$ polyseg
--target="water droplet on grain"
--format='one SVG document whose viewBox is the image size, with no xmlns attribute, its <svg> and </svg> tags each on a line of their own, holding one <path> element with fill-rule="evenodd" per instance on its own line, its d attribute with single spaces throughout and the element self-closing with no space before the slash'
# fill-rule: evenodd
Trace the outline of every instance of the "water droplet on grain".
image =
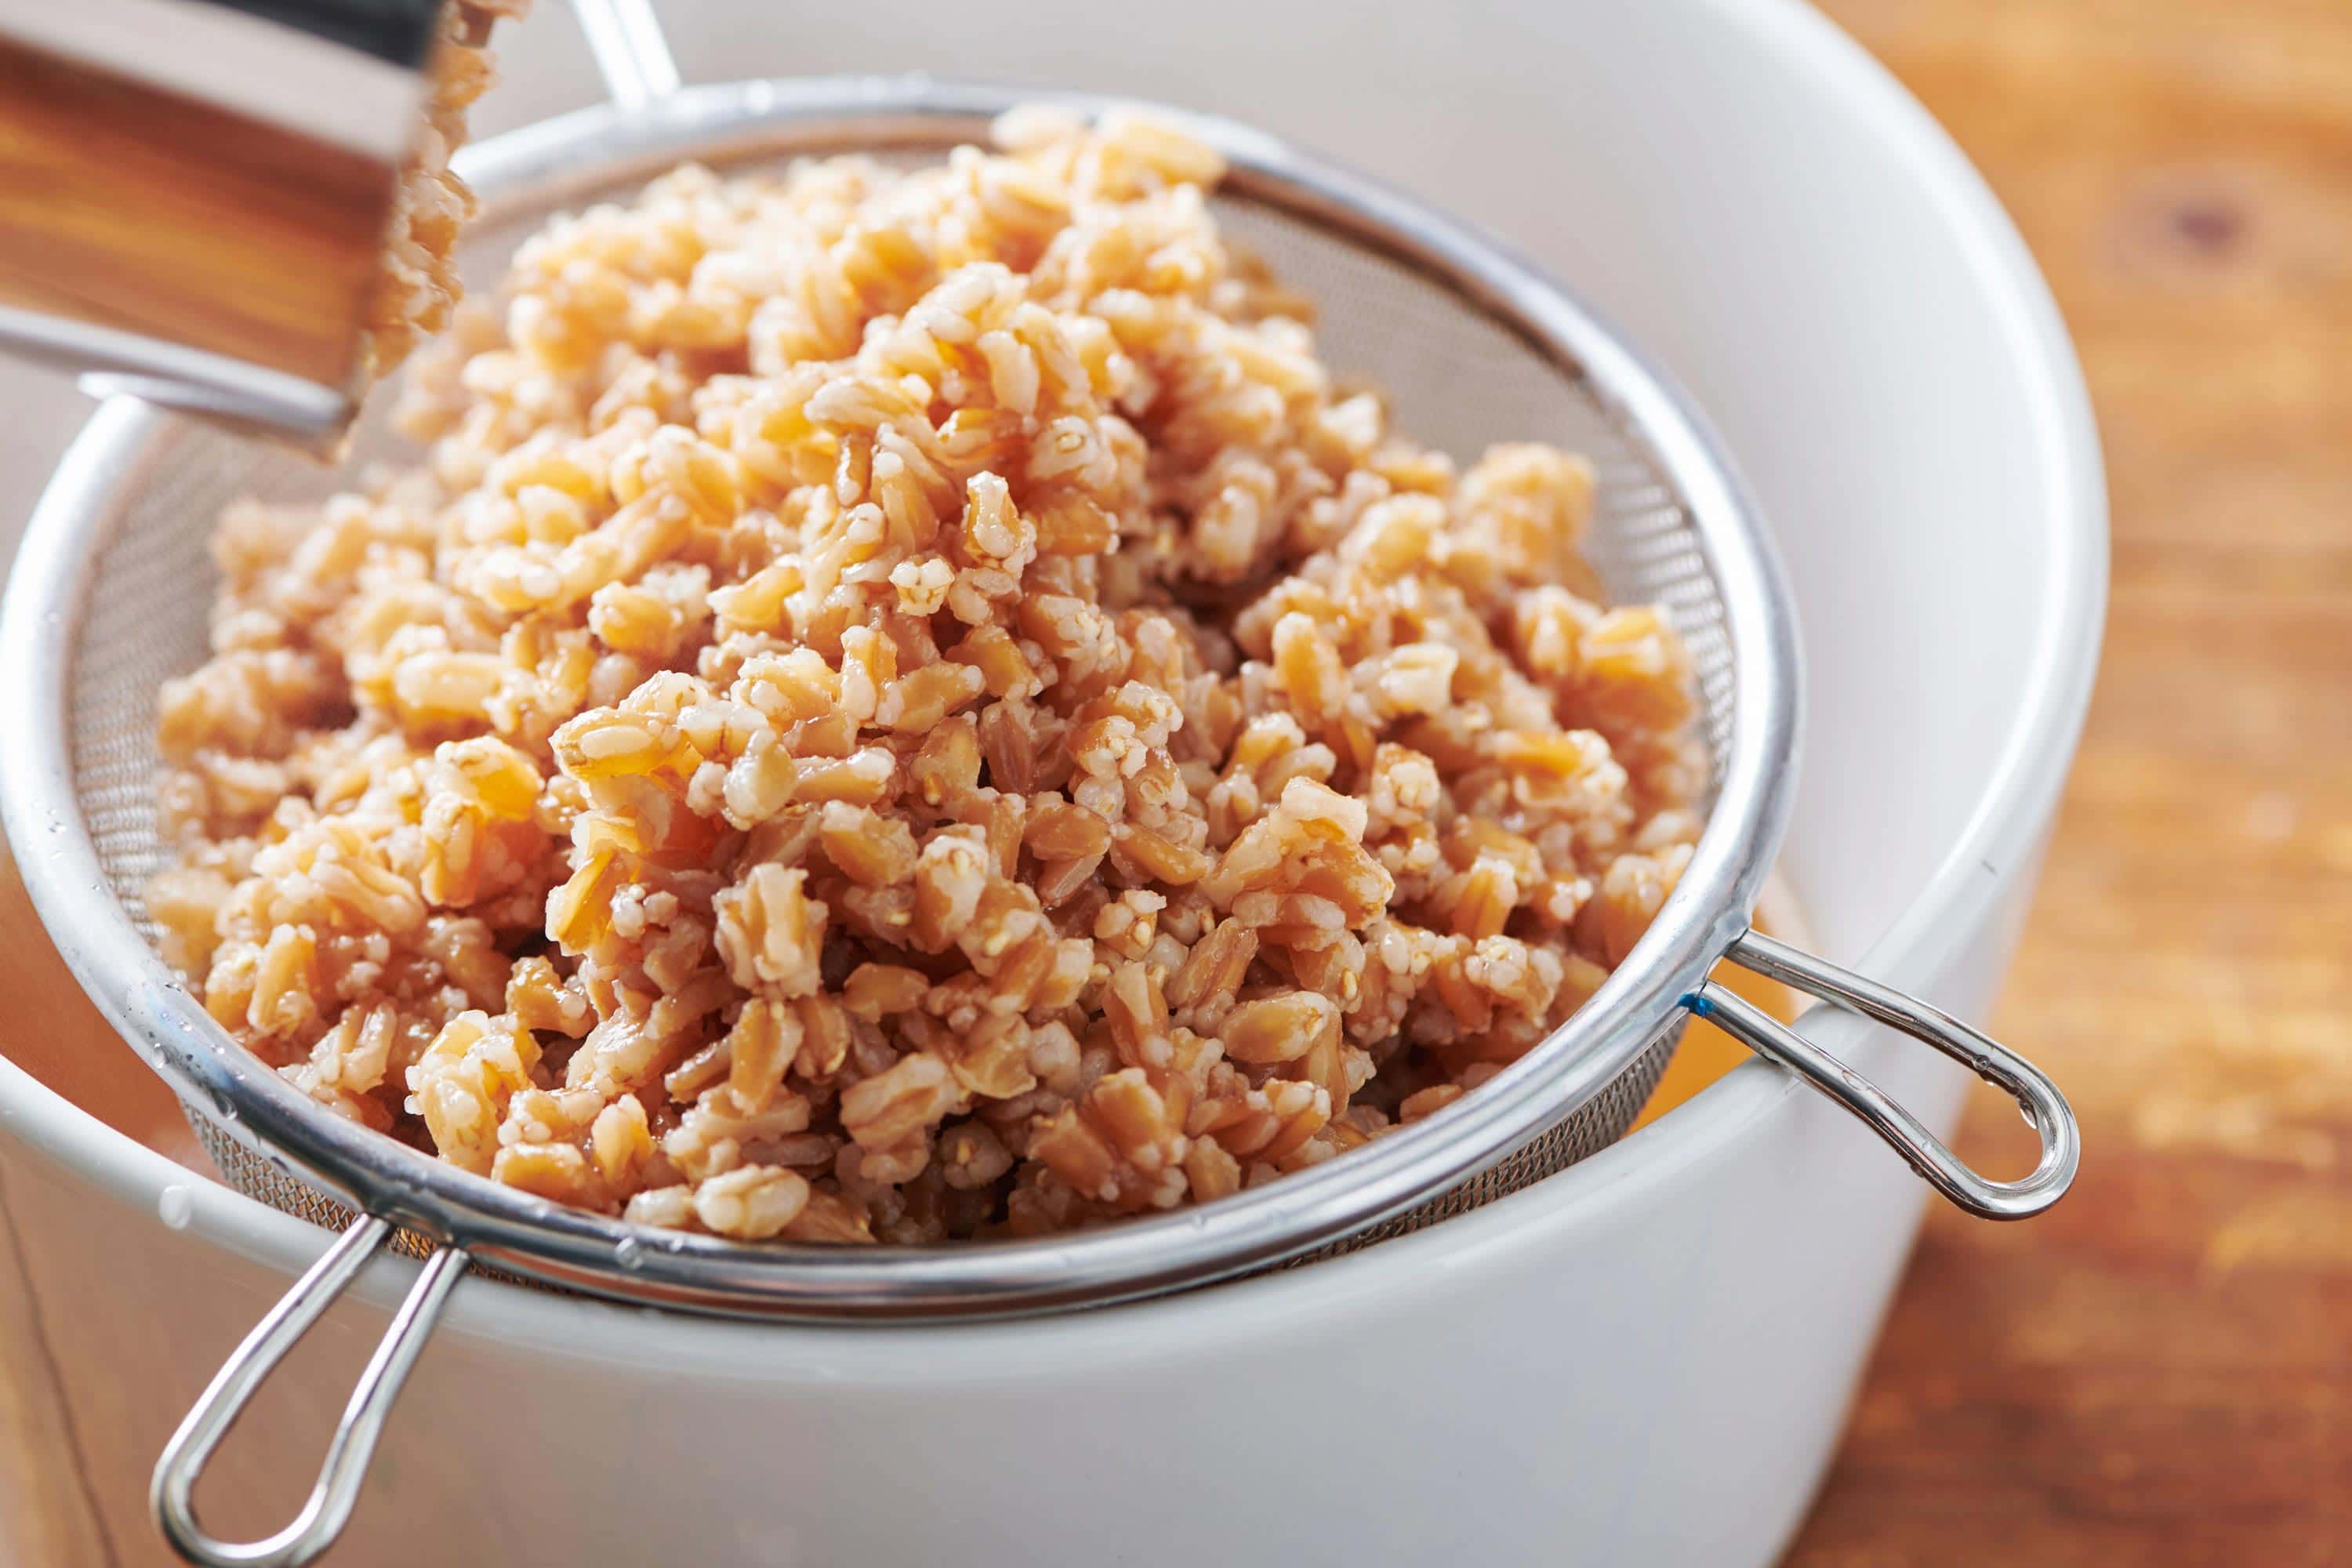
<svg viewBox="0 0 2352 1568">
<path fill-rule="evenodd" d="M 159 1195 L 157 1208 L 159 1217 L 167 1227 L 175 1231 L 184 1230 L 192 1219 L 194 1200 L 193 1191 L 184 1185 L 173 1184 L 165 1186 Z"/>
<path fill-rule="evenodd" d="M 621 1238 L 614 1248 L 614 1259 L 617 1265 L 625 1269 L 635 1270 L 642 1266 L 643 1257 L 642 1245 L 633 1237 Z"/>
</svg>

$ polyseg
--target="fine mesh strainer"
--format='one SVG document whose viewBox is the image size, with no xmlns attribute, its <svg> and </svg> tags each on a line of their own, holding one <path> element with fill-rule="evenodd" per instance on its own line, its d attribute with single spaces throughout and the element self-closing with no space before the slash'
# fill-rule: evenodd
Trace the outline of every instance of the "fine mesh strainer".
<svg viewBox="0 0 2352 1568">
<path fill-rule="evenodd" d="M 1963 1209 L 1996 1219 L 2037 1215 L 2063 1194 L 2077 1164 L 2077 1130 L 2063 1097 L 2037 1068 L 1941 1012 L 1751 931 L 1748 921 L 1784 829 L 1797 748 L 1797 653 L 1788 591 L 1746 495 L 1679 393 L 1558 288 L 1484 238 L 1411 202 L 1229 122 L 1178 116 L 1226 156 L 1234 171 L 1214 203 L 1222 222 L 1323 306 L 1318 340 L 1334 366 L 1392 390 L 1400 426 L 1462 457 L 1496 439 L 1544 439 L 1590 456 L 1599 477 L 1589 553 L 1613 597 L 1665 603 L 1692 649 L 1716 784 L 1707 826 L 1679 886 L 1630 958 L 1557 1034 L 1472 1096 L 1350 1154 L 1205 1207 L 1069 1237 L 955 1247 L 830 1249 L 648 1231 L 497 1185 L 330 1115 L 233 1044 L 155 953 L 140 889 L 163 859 L 154 823 L 156 689 L 202 658 L 213 584 L 204 540 L 221 505 L 238 495 L 315 500 L 336 478 L 286 455 L 123 399 L 102 407 L 56 474 L 29 529 L 0 616 L 0 661 L 17 726 L 0 757 L 0 807 L 31 894 L 59 948 L 100 1008 L 174 1087 L 226 1177 L 244 1192 L 344 1234 L 235 1353 L 167 1448 L 156 1474 L 155 1508 L 174 1546 L 202 1563 L 297 1563 L 323 1550 L 350 1513 L 381 1423 L 451 1289 L 470 1266 L 549 1288 L 739 1317 L 939 1320 L 1049 1311 L 1173 1291 L 1357 1248 L 1443 1220 L 1549 1175 L 1617 1138 L 1647 1096 L 1688 1015 L 1702 1014 L 1851 1109 Z M 486 210 L 467 243 L 476 285 L 551 212 L 619 195 L 683 158 L 734 169 L 848 150 L 918 158 L 983 136 L 993 115 L 1034 97 L 922 80 L 774 81 L 677 90 L 656 40 L 642 28 L 600 40 L 618 101 L 483 143 L 465 162 Z M 196 1473 L 261 1380 L 375 1252 L 391 1245 L 428 1259 L 352 1396 L 303 1513 L 268 1542 L 233 1546 L 205 1535 L 190 1504 Z M 1724 957 L 1932 1044 L 2016 1097 L 2042 1141 L 2039 1165 L 2021 1182 L 1991 1183 L 1962 1165 L 1916 1119 L 1806 1039 L 1706 979 Z M 381 432 L 362 429 L 361 452 L 390 451 Z"/>
</svg>

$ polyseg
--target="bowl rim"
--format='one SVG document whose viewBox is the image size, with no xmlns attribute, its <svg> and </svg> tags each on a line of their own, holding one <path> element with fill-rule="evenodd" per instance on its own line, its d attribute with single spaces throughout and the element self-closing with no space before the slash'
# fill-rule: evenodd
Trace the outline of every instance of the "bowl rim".
<svg viewBox="0 0 2352 1568">
<path fill-rule="evenodd" d="M 2105 482 L 2087 389 L 2053 300 L 2007 214 L 1948 135 L 1880 64 L 1825 18 L 1794 0 L 1693 0 L 1696 7 L 1820 89 L 1909 164 L 1969 266 L 2032 405 L 2050 543 L 2026 687 L 1978 807 L 1916 896 L 1859 959 L 1874 976 L 1915 989 L 1932 981 L 2032 861 L 2053 813 L 2087 707 L 2103 625 L 2106 576 Z M 1264 1328 L 1269 1315 L 1342 1310 L 1378 1268 L 1384 1300 L 1460 1288 L 1463 1271 L 1507 1268 L 1539 1216 L 1546 1230 L 1574 1223 L 1762 1133 L 1797 1095 L 1793 1079 L 1752 1061 L 1664 1119 L 1541 1184 L 1440 1226 L 1317 1267 L 1087 1311 L 1013 1320 L 896 1324 L 725 1321 L 469 1279 L 453 1300 L 443 1331 L 531 1345 L 535 1352 L 602 1361 L 624 1346 L 630 1361 L 741 1365 L 749 1334 L 786 1336 L 776 1343 L 825 1344 L 829 1372 L 895 1383 L 956 1375 L 957 1363 L 986 1335 L 999 1376 L 1028 1359 L 1066 1361 L 1087 1338 L 1102 1359 L 1157 1357 L 1181 1327 L 1186 1336 Z M 152 1213 L 167 1187 L 191 1193 L 187 1231 L 289 1277 L 310 1264 L 331 1239 L 316 1228 L 195 1174 L 85 1113 L 0 1057 L 0 1121 L 18 1141 L 121 1203 Z M 1863 1067 L 1875 1055 L 1862 1020 L 1834 1015 L 1808 1031 Z M 356 1290 L 386 1309 L 404 1291 L 417 1265 L 390 1257 L 373 1264 Z"/>
</svg>

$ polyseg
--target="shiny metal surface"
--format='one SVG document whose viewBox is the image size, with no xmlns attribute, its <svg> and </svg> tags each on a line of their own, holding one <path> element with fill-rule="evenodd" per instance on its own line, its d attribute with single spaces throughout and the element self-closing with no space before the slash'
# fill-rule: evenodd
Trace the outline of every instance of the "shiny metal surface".
<svg viewBox="0 0 2352 1568">
<path fill-rule="evenodd" d="M 207 1461 L 264 1382 L 391 1236 L 391 1225 L 371 1218 L 351 1228 L 298 1282 L 227 1359 L 166 1446 L 154 1472 L 151 1503 L 158 1527 L 177 1552 L 205 1568 L 290 1568 L 313 1560 L 334 1541 L 355 1505 L 385 1418 L 468 1259 L 459 1249 L 445 1249 L 425 1266 L 357 1383 L 329 1443 L 319 1479 L 294 1521 L 262 1542 L 231 1544 L 209 1535 L 196 1520 L 192 1494 Z"/>
<path fill-rule="evenodd" d="M 1958 1206 L 1982 1218 L 2014 1221 L 2042 1214 L 2063 1195 L 2080 1165 L 2079 1129 L 2066 1100 L 2046 1074 L 1985 1035 L 1938 1009 L 1753 931 L 1736 940 L 1727 955 L 1732 962 L 1829 1003 L 1854 1011 L 1933 1047 L 2011 1095 L 2040 1138 L 2041 1154 L 2033 1172 L 2013 1182 L 1992 1182 L 1969 1168 L 1908 1111 L 1865 1078 L 1719 984 L 1710 981 L 1685 1004 L 1847 1109 L 1903 1155 L 1913 1169 Z"/>
<path fill-rule="evenodd" d="M 340 443 L 356 410 L 352 394 L 290 374 L 223 354 L 67 317 L 0 305 L 0 350 L 79 377 L 82 389 L 94 397 L 128 397 L 326 454 Z"/>
<path fill-rule="evenodd" d="M 577 0 L 574 7 L 613 102 L 631 110 L 678 90 L 683 83 L 649 0 Z"/>
</svg>

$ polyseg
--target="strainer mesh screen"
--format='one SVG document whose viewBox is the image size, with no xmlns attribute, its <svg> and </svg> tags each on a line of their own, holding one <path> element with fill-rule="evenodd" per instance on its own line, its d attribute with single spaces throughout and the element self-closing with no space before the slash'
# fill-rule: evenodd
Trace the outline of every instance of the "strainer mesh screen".
<svg viewBox="0 0 2352 1568">
<path fill-rule="evenodd" d="M 1586 552 L 1613 600 L 1664 603 L 1688 644 L 1698 682 L 1702 729 L 1719 766 L 1731 737 L 1733 667 L 1723 605 L 1682 504 L 1638 435 L 1579 378 L 1439 283 L 1361 247 L 1259 204 L 1220 198 L 1224 226 L 1319 304 L 1321 352 L 1338 374 L 1386 390 L 1402 429 L 1465 462 L 1495 440 L 1545 440 L 1589 458 L 1597 470 L 1596 506 Z M 70 682 L 76 790 L 111 893 L 152 941 L 141 889 L 165 858 L 156 834 L 155 699 L 160 681 L 202 662 L 215 581 L 206 539 L 221 508 L 240 495 L 286 502 L 323 498 L 342 476 L 205 427 L 164 422 L 145 443 L 115 492 L 120 506 L 80 616 Z M 1680 1032 L 1677 1009 L 1633 1067 L 1551 1130 L 1421 1205 L 1293 1262 L 1349 1250 L 1451 1217 L 1546 1177 L 1618 1139 L 1652 1090 Z M 353 1211 L 192 1105 L 189 1118 L 231 1184 L 299 1217 L 341 1228 Z M 496 267 L 546 211 L 510 206 L 468 240 L 476 287 L 494 283 Z M 395 456 L 399 445 L 382 427 L 382 397 L 354 449 L 370 458 Z M 411 1235 L 406 1248 L 427 1252 L 432 1244 Z"/>
</svg>

